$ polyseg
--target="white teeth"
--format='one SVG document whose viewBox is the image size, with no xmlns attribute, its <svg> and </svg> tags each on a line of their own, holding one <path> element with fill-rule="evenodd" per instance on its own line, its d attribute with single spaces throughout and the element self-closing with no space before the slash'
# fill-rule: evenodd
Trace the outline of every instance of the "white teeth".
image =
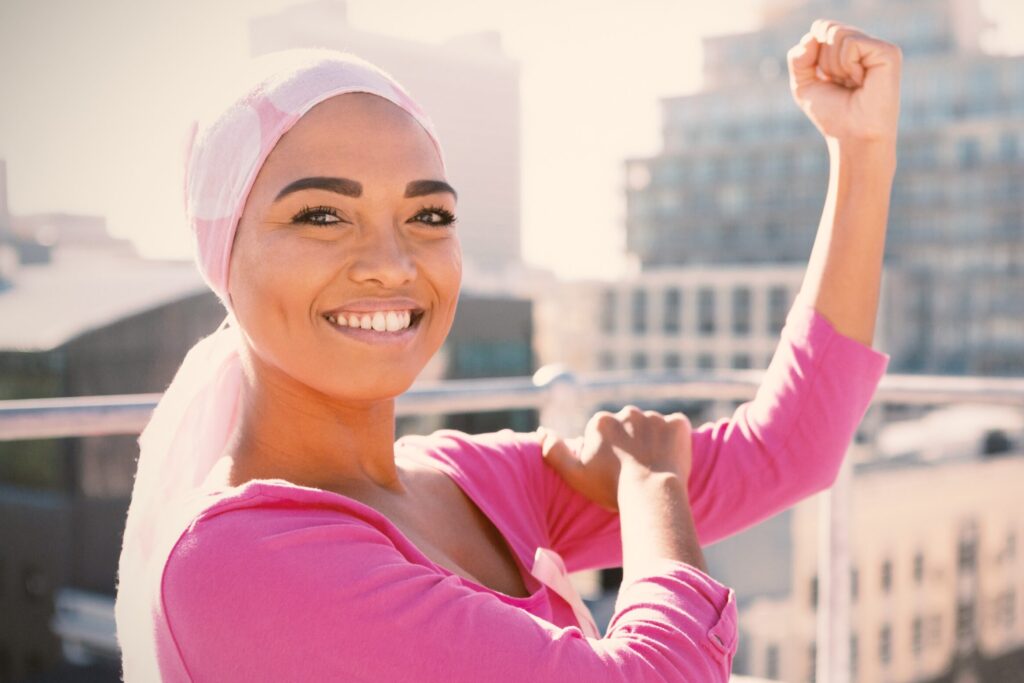
<svg viewBox="0 0 1024 683">
<path fill-rule="evenodd" d="M 337 325 L 365 329 L 372 329 L 376 331 L 398 332 L 411 326 L 412 320 L 412 310 L 402 311 L 382 311 L 364 315 L 354 314 L 326 314 L 326 318 L 331 322 Z"/>
</svg>

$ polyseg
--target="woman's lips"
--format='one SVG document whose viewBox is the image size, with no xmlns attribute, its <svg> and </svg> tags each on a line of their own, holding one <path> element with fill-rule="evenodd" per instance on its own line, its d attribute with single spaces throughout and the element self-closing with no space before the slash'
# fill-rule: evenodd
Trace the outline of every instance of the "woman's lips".
<svg viewBox="0 0 1024 683">
<path fill-rule="evenodd" d="M 381 345 L 402 345 L 415 337 L 421 320 L 425 314 L 424 310 L 412 314 L 410 325 L 403 329 L 394 331 L 378 330 L 339 324 L 330 320 L 323 316 L 324 320 L 336 331 L 349 337 L 363 342 Z"/>
</svg>

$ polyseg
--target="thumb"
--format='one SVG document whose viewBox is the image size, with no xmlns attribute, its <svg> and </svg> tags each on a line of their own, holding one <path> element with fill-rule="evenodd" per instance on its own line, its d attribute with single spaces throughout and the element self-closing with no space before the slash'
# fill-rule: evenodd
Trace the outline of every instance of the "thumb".
<svg viewBox="0 0 1024 683">
<path fill-rule="evenodd" d="M 570 482 L 578 473 L 582 465 L 569 446 L 558 434 L 543 427 L 539 427 L 538 432 L 542 436 L 541 455 L 545 462 L 554 469 L 565 479 Z"/>
<path fill-rule="evenodd" d="M 787 51 L 787 59 L 790 75 L 790 85 L 794 90 L 803 84 L 818 82 L 816 72 L 818 59 L 821 45 L 812 33 L 808 32 L 803 36 L 798 44 Z"/>
</svg>

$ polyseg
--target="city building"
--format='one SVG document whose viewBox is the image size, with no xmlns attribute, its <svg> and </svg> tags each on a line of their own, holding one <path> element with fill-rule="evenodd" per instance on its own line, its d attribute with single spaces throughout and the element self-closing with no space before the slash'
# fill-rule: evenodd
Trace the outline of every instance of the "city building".
<svg viewBox="0 0 1024 683">
<path fill-rule="evenodd" d="M 190 345 L 217 327 L 224 311 L 190 262 L 149 262 L 125 253 L 115 244 L 111 253 L 95 247 L 47 248 L 48 262 L 20 263 L 11 285 L 0 293 L 0 400 L 158 392 L 165 389 Z M 60 640 L 51 628 L 56 592 L 65 587 L 112 596 L 121 539 L 138 453 L 135 435 L 0 441 L 0 564 L 0 681 L 20 681 L 58 666 L 61 658 Z"/>
<path fill-rule="evenodd" d="M 250 46 L 254 55 L 296 47 L 325 47 L 352 52 L 380 66 L 395 77 L 429 113 L 444 147 L 449 178 L 459 192 L 459 234 L 466 264 L 466 283 L 473 284 L 473 274 L 518 267 L 521 260 L 521 157 L 519 65 L 504 53 L 498 31 L 491 31 L 454 37 L 440 44 L 423 43 L 362 31 L 350 24 L 345 0 L 313 0 L 250 21 Z"/>
<path fill-rule="evenodd" d="M 575 372 L 626 370 L 651 372 L 767 368 L 779 340 L 779 334 L 803 280 L 806 263 L 773 264 L 719 264 L 650 268 L 616 281 L 576 280 L 556 282 L 537 303 L 537 346 L 541 364 L 560 362 Z M 900 311 L 889 304 L 900 282 L 898 273 L 884 277 L 874 346 L 885 351 L 901 343 Z"/>
<path fill-rule="evenodd" d="M 978 435 L 978 443 L 936 458 L 935 451 L 949 437 L 959 437 L 963 419 L 950 419 L 969 414 L 977 421 L 982 412 L 957 409 L 914 421 L 917 435 L 930 428 L 932 446 L 917 440 L 917 448 L 889 458 L 860 458 L 855 466 L 850 505 L 851 605 L 850 680 L 874 683 L 1017 683 L 1024 668 L 1024 563 L 1019 546 L 1024 534 L 1024 511 L 1018 503 L 1024 471 L 1024 415 L 1016 409 L 1016 429 L 1005 430 L 1005 414 L 995 420 L 1000 439 Z M 818 589 L 818 501 L 810 498 L 793 508 L 791 535 L 793 592 L 788 596 L 756 598 L 743 611 L 740 619 L 743 672 L 784 681 L 813 681 L 816 656 L 816 616 Z"/>
<path fill-rule="evenodd" d="M 819 17 L 841 20 L 901 46 L 904 54 L 897 172 L 894 183 L 886 256 L 888 271 L 900 271 L 904 283 L 897 293 L 908 343 L 894 349 L 892 371 L 956 374 L 1024 374 L 1024 215 L 1024 77 L 1024 56 L 986 55 L 979 40 L 986 25 L 976 0 L 794 0 L 765 2 L 761 28 L 748 33 L 716 36 L 704 39 L 704 87 L 698 92 L 663 99 L 663 145 L 655 156 L 625 160 L 627 246 L 645 268 L 699 264 L 790 263 L 806 260 L 822 213 L 829 173 L 825 141 L 791 98 L 785 54 Z"/>
</svg>

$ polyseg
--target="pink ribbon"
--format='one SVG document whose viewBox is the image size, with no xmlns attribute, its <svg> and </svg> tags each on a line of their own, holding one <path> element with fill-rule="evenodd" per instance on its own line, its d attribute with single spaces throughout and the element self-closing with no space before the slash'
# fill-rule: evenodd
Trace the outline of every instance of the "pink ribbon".
<svg viewBox="0 0 1024 683">
<path fill-rule="evenodd" d="M 589 610 L 575 589 L 571 582 L 562 557 L 556 552 L 548 548 L 537 547 L 531 574 L 565 600 L 572 608 L 582 630 L 587 637 L 598 639 L 602 637 Z"/>
</svg>

